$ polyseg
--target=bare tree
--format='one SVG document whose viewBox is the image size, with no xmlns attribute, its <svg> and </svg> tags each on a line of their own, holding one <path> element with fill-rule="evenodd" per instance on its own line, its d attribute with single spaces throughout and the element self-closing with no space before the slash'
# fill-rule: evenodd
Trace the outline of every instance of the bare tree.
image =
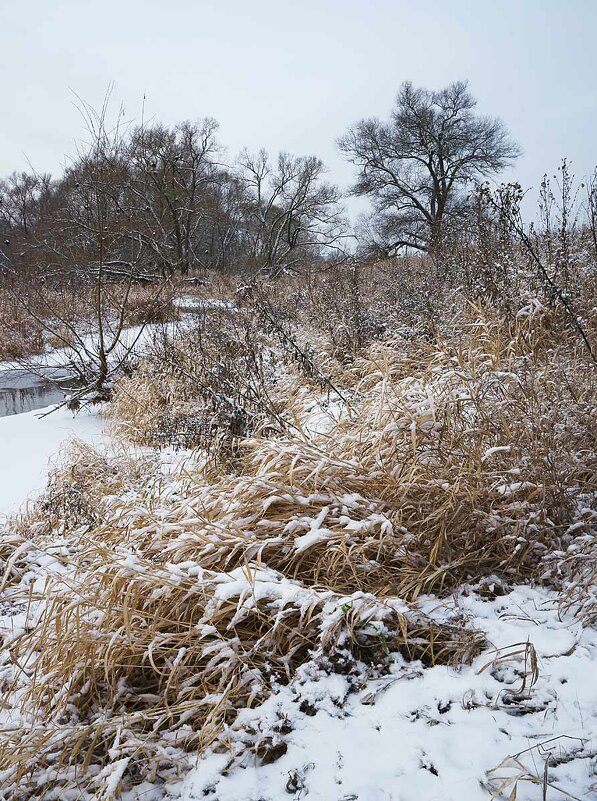
<svg viewBox="0 0 597 801">
<path fill-rule="evenodd" d="M 20 269 L 29 265 L 23 260 L 38 231 L 52 191 L 52 182 L 49 174 L 40 175 L 33 173 L 12 173 L 7 179 L 0 181 L 0 266 L 7 270 L 26 271 Z"/>
<path fill-rule="evenodd" d="M 131 173 L 128 158 L 126 131 L 121 122 L 121 111 L 113 125 L 108 122 L 109 92 L 99 112 L 80 99 L 79 108 L 86 124 L 89 141 L 85 142 L 60 181 L 53 188 L 48 212 L 28 246 L 29 259 L 36 271 L 37 280 L 30 281 L 26 293 L 21 293 L 21 284 L 7 285 L 16 300 L 58 347 L 63 348 L 63 365 L 76 375 L 81 385 L 79 396 L 90 395 L 97 399 L 108 397 L 112 375 L 125 365 L 142 333 L 145 322 L 125 336 L 132 288 L 144 274 L 143 242 L 135 233 L 134 219 L 131 214 Z M 77 292 L 77 310 L 74 316 L 67 314 L 60 302 L 66 285 Z M 148 304 L 156 302 L 164 284 L 156 284 Z"/>
<path fill-rule="evenodd" d="M 592 248 L 593 258 L 597 259 L 597 167 L 590 177 L 587 186 L 587 205 L 588 227 Z"/>
<path fill-rule="evenodd" d="M 510 139 L 506 128 L 499 119 L 482 116 L 475 112 L 476 101 L 470 93 L 466 82 L 456 82 L 439 91 L 429 91 L 406 82 L 401 87 L 390 120 L 368 119 L 356 123 L 339 141 L 340 150 L 359 170 L 358 179 L 352 191 L 355 195 L 368 196 L 373 200 L 375 218 L 369 230 L 374 230 L 376 243 L 389 254 L 403 248 L 412 248 L 419 251 L 436 251 L 441 248 L 447 223 L 456 217 L 463 202 L 462 189 L 468 182 L 497 173 L 511 163 L 520 153 L 519 149 Z"/>
<path fill-rule="evenodd" d="M 142 126 L 133 132 L 128 148 L 128 155 L 131 171 L 129 201 L 132 205 L 128 212 L 138 221 L 132 234 L 159 265 L 165 276 L 178 272 L 184 275 L 194 268 L 206 266 L 204 262 L 206 233 L 210 226 L 210 198 L 220 176 L 214 160 L 218 147 L 215 137 L 218 126 L 214 119 L 206 119 L 197 124 L 186 122 L 171 130 L 158 124 L 152 127 Z"/>
<path fill-rule="evenodd" d="M 248 235 L 247 212 L 250 207 L 250 198 L 242 181 L 230 171 L 221 173 L 220 179 L 213 187 L 210 208 L 210 225 L 208 231 L 209 240 L 205 244 L 205 249 L 209 256 L 211 268 L 224 269 L 241 266 L 247 261 L 247 249 L 250 239 Z"/>
<path fill-rule="evenodd" d="M 255 155 L 243 152 L 239 160 L 239 178 L 247 193 L 247 233 L 249 240 L 250 258 L 255 268 L 267 270 L 274 275 L 284 269 L 294 269 L 300 262 L 318 257 L 324 250 L 339 251 L 346 236 L 345 224 L 339 204 L 339 193 L 335 187 L 321 180 L 325 168 L 317 157 L 294 157 L 284 153 L 279 154 L 277 161 L 273 165 L 265 149 Z"/>
</svg>

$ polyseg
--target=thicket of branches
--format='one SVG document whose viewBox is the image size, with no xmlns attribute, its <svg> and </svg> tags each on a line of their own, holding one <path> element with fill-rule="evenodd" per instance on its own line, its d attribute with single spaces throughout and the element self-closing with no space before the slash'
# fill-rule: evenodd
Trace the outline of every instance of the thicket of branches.
<svg viewBox="0 0 597 801">
<path fill-rule="evenodd" d="M 5 275 L 23 275 L 48 278 L 74 272 L 88 277 L 102 268 L 116 278 L 127 278 L 132 270 L 136 278 L 165 277 L 211 269 L 240 269 L 277 271 L 323 257 L 328 249 L 341 247 L 346 232 L 337 189 L 324 181 L 324 166 L 318 158 L 280 154 L 274 159 L 263 150 L 254 155 L 244 152 L 235 164 L 226 165 L 216 136 L 218 125 L 212 118 L 169 127 L 156 123 L 127 128 L 118 123 L 110 126 L 106 106 L 99 113 L 82 104 L 90 139 L 58 178 L 36 173 L 15 173 L 0 182 L 0 268 Z"/>
</svg>

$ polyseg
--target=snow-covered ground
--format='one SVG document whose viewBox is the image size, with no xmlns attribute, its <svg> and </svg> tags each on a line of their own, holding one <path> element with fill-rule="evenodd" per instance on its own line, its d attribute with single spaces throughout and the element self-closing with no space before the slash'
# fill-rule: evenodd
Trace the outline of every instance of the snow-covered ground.
<svg viewBox="0 0 597 801">
<path fill-rule="evenodd" d="M 202 298 L 192 295 L 182 295 L 174 301 L 175 307 L 185 312 L 194 312 L 212 309 L 238 309 L 233 301 L 226 301 L 219 299 L 210 299 Z"/>
<path fill-rule="evenodd" d="M 22 369 L 24 363 L 27 369 L 39 369 L 42 375 L 44 368 L 57 368 L 68 367 L 76 353 L 71 347 L 62 347 L 60 348 L 52 348 L 43 353 L 29 357 L 23 363 L 19 361 L 12 361 L 0 362 L 0 372 Z M 158 326 L 154 325 L 132 326 L 124 329 L 118 345 L 112 355 L 112 359 L 117 360 L 129 347 L 140 347 L 148 341 Z M 96 336 L 92 334 L 84 334 L 80 340 L 92 355 L 96 350 Z M 173 324 L 167 324 L 172 328 Z"/>
<path fill-rule="evenodd" d="M 38 372 L 42 377 L 46 370 L 67 369 L 74 363 L 80 363 L 82 357 L 87 362 L 86 348 L 92 355 L 97 353 L 97 336 L 92 333 L 88 333 L 81 336 L 82 347 L 74 349 L 67 347 L 49 349 L 44 353 L 32 356 L 23 361 L 10 361 L 0 362 L 0 372 L 11 371 L 25 369 Z M 110 364 L 117 363 L 130 350 L 137 354 L 142 352 L 158 333 L 164 332 L 171 336 L 175 333 L 193 324 L 191 315 L 186 315 L 180 320 L 171 322 L 131 326 L 123 329 L 118 344 L 110 355 Z M 213 301 L 214 305 L 220 301 Z"/>
<path fill-rule="evenodd" d="M 65 408 L 60 408 L 50 414 L 46 414 L 52 407 L 0 418 L 0 525 L 6 517 L 19 511 L 26 502 L 43 490 L 48 473 L 64 447 L 74 438 L 96 445 L 104 441 L 103 424 L 95 409 L 85 409 L 76 415 Z M 123 332 L 122 343 L 115 351 L 111 358 L 118 359 L 120 353 L 133 346 L 138 352 L 148 344 L 160 325 L 132 326 Z M 28 360 L 26 368 L 43 375 L 46 368 L 52 369 L 68 367 L 72 354 L 68 348 L 51 350 Z M 24 366 L 16 362 L 0 362 L 0 373 L 22 370 Z M 180 323 L 169 323 L 164 327 L 171 334 Z M 89 335 L 84 338 L 87 345 L 92 346 L 93 336 Z"/>
<path fill-rule="evenodd" d="M 558 617 L 556 595 L 546 590 L 521 587 L 491 601 L 464 595 L 447 605 L 446 614 L 463 613 L 488 635 L 489 648 L 470 665 L 460 669 L 441 666 L 427 668 L 398 659 L 391 673 L 358 689 L 350 676 L 329 673 L 308 662 L 288 686 L 284 686 L 261 707 L 245 711 L 220 740 L 227 745 L 223 753 L 207 753 L 179 788 L 181 801 L 280 801 L 285 798 L 333 801 L 486 801 L 493 797 L 530 801 L 597 798 L 597 631 L 584 629 L 575 620 Z M 260 764 L 254 750 L 263 754 L 266 741 L 272 753 L 276 747 L 283 755 L 270 764 Z M 538 678 L 532 676 L 536 657 Z M 504 795 L 492 796 L 502 786 Z"/>
<path fill-rule="evenodd" d="M 96 411 L 83 410 L 76 416 L 64 407 L 48 414 L 49 408 L 0 418 L 0 527 L 5 517 L 18 512 L 25 502 L 43 491 L 48 473 L 62 450 L 71 439 L 76 438 L 92 444 L 98 444 L 105 439 L 102 420 L 98 416 Z"/>
</svg>

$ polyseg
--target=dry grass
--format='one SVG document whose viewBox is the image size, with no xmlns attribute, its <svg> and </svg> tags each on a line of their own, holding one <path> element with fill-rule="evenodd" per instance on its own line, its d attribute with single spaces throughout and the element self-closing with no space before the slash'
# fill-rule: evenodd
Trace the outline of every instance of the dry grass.
<svg viewBox="0 0 597 801">
<path fill-rule="evenodd" d="M 284 568 L 282 531 L 289 519 L 302 520 L 321 499 L 298 499 L 282 508 L 270 507 L 272 485 L 254 475 L 253 505 L 258 535 L 252 538 L 237 517 L 247 486 L 225 478 L 216 489 L 191 472 L 184 479 L 184 497 L 166 506 L 173 489 L 147 480 L 135 490 L 127 462 L 110 463 L 83 449 L 69 475 L 56 474 L 49 507 L 57 517 L 47 526 L 43 507 L 34 539 L 20 543 L 19 557 L 7 566 L 12 603 L 19 600 L 24 570 L 55 557 L 42 588 L 24 591 L 37 623 L 7 644 L 16 663 L 35 651 L 21 701 L 26 720 L 16 729 L 4 732 L 0 753 L 7 798 L 36 797 L 54 776 L 57 788 L 79 782 L 92 793 L 101 769 L 116 757 L 134 760 L 135 769 L 124 776 L 127 786 L 158 771 L 167 777 L 186 752 L 208 745 L 235 716 L 238 709 L 262 702 L 278 682 L 286 683 L 299 665 L 312 658 L 329 670 L 341 670 L 359 681 L 365 668 L 382 672 L 395 652 L 430 664 L 469 658 L 478 651 L 483 638 L 461 626 L 438 623 L 401 602 L 366 592 L 367 577 L 355 577 L 347 594 L 312 580 L 289 580 L 300 563 L 318 558 L 315 548 Z M 53 547 L 56 529 L 62 532 L 61 548 Z M 288 534 L 287 545 L 291 549 L 297 533 Z M 92 507 L 104 522 L 88 516 Z M 73 529 L 76 519 L 88 521 Z M 271 554 L 265 548 L 278 542 Z M 22 533 L 32 520 L 19 526 Z"/>
<path fill-rule="evenodd" d="M 41 326 L 27 314 L 17 301 L 7 293 L 0 290 L 0 361 L 8 361 L 25 358 L 30 355 L 41 353 L 44 345 L 43 334 Z"/>
<path fill-rule="evenodd" d="M 11 658 L 14 683 L 9 685 L 25 719 L 1 737 L 0 762 L 7 799 L 56 797 L 90 798 L 106 789 L 112 762 L 123 769 L 118 785 L 123 790 L 147 779 L 165 781 L 189 759 L 184 754 L 213 742 L 241 708 L 258 704 L 308 660 L 358 681 L 385 670 L 396 653 L 431 664 L 468 660 L 483 647 L 482 637 L 463 622 L 435 621 L 417 609 L 421 594 L 443 595 L 491 574 L 504 582 L 580 580 L 585 592 L 567 597 L 587 614 L 594 563 L 578 558 L 590 545 L 594 516 L 586 514 L 597 490 L 597 463 L 594 422 L 595 370 L 575 339 L 563 331 L 556 313 L 537 304 L 511 321 L 464 302 L 428 338 L 388 333 L 351 353 L 329 342 L 325 353 L 316 355 L 348 398 L 338 422 L 309 422 L 304 401 L 314 398 L 316 382 L 303 374 L 271 332 L 253 345 L 254 328 L 229 314 L 177 341 L 168 340 L 117 390 L 114 408 L 122 432 L 139 443 L 156 443 L 164 415 L 209 423 L 208 436 L 217 435 L 217 392 L 254 414 L 252 425 L 226 429 L 238 455 L 233 467 L 193 457 L 178 475 L 166 477 L 151 460 L 138 468 L 124 458 L 109 460 L 84 450 L 74 456 L 70 469 L 53 477 L 47 499 L 4 535 L 3 552 L 10 557 L 3 585 L 11 602 L 29 608 L 30 626 L 4 645 Z M 286 365 L 275 389 L 267 366 L 277 358 Z M 26 580 L 37 564 L 47 577 L 44 586 Z M 296 322 L 293 337 L 309 337 L 319 323 L 301 327 Z M 268 414 L 282 412 L 291 424 L 275 426 Z M 290 312 L 281 310 L 284 326 L 292 324 Z"/>
<path fill-rule="evenodd" d="M 174 302 L 176 294 L 172 283 L 153 285 L 134 285 L 129 291 L 126 302 L 126 312 L 125 317 L 126 325 L 132 326 L 156 323 L 165 323 L 179 319 L 179 314 Z"/>
</svg>

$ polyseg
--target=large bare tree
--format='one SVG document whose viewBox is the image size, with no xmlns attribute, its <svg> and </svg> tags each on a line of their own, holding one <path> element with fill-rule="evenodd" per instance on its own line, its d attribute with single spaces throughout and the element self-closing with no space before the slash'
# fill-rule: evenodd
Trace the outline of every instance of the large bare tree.
<svg viewBox="0 0 597 801">
<path fill-rule="evenodd" d="M 372 198 L 375 213 L 368 228 L 382 250 L 392 254 L 402 248 L 412 248 L 419 251 L 436 251 L 440 249 L 449 223 L 454 220 L 463 199 L 463 189 L 469 182 L 495 174 L 510 164 L 519 154 L 519 148 L 512 141 L 503 123 L 498 119 L 480 115 L 475 111 L 476 103 L 465 82 L 456 82 L 439 91 L 430 91 L 405 82 L 400 89 L 390 120 L 366 119 L 357 122 L 339 141 L 340 150 L 360 170 L 352 193 Z"/>
</svg>

